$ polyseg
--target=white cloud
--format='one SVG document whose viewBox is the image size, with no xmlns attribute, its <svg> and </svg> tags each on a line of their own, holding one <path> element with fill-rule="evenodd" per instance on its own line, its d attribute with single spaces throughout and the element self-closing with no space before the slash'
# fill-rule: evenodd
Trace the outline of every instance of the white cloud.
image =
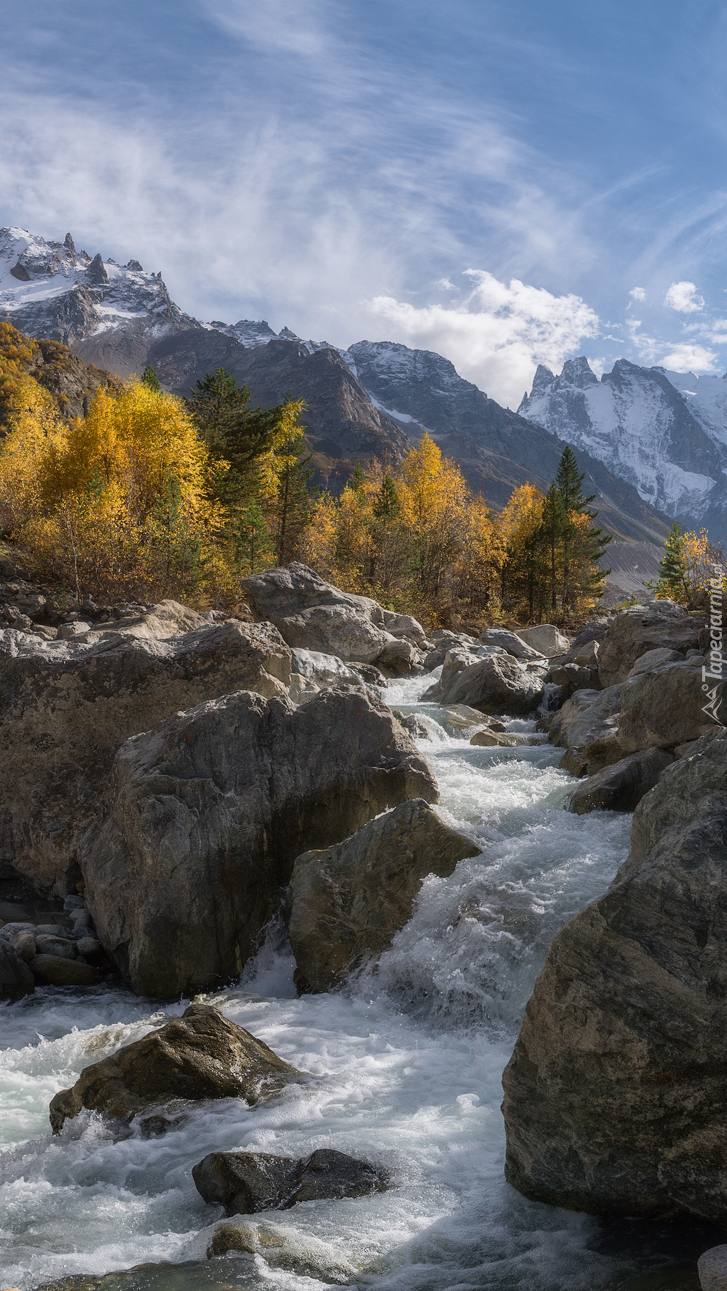
<svg viewBox="0 0 727 1291">
<path fill-rule="evenodd" d="M 673 282 L 665 295 L 664 304 L 677 312 L 684 313 L 700 312 L 705 306 L 704 298 L 699 295 L 695 284 L 688 281 Z"/>
<path fill-rule="evenodd" d="M 685 343 L 678 343 L 667 353 L 662 353 L 657 361 L 657 365 L 676 372 L 710 373 L 717 370 L 716 354 L 702 345 Z"/>
<path fill-rule="evenodd" d="M 529 387 L 538 361 L 556 369 L 579 347 L 583 339 L 597 335 L 600 322 L 595 312 L 576 294 L 558 296 L 515 279 L 505 284 L 486 271 L 469 270 L 477 285 L 462 306 L 433 305 L 420 307 L 388 297 L 377 297 L 370 303 L 374 313 L 386 321 L 389 336 L 417 348 L 433 349 L 453 361 L 459 372 L 499 401 L 516 408 L 524 389 Z"/>
<path fill-rule="evenodd" d="M 641 287 L 634 287 L 629 293 L 631 298 L 636 301 L 643 301 L 647 299 L 647 294 L 645 289 Z"/>
</svg>

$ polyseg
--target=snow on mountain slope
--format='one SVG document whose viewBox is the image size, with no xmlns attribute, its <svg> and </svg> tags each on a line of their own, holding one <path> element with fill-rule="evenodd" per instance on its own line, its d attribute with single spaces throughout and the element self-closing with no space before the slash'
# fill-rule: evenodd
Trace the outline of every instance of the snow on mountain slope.
<svg viewBox="0 0 727 1291">
<path fill-rule="evenodd" d="M 63 242 L 47 241 L 18 227 L 0 229 L 0 316 L 27 334 L 71 343 L 80 352 L 81 342 L 86 346 L 85 359 L 98 357 L 89 351 L 109 348 L 102 334 L 124 331 L 129 353 L 126 371 L 133 371 L 136 357 L 150 337 L 162 335 L 169 331 L 200 326 L 172 302 L 160 273 L 145 272 L 139 262 L 131 259 L 125 266 L 77 250 L 69 233 Z"/>
<path fill-rule="evenodd" d="M 669 381 L 683 396 L 691 411 L 709 433 L 721 443 L 727 446 L 727 374 L 722 376 L 710 375 L 697 376 L 693 373 L 679 373 L 665 369 L 655 369 L 663 372 Z"/>
<path fill-rule="evenodd" d="M 643 368 L 622 359 L 599 381 L 583 356 L 566 362 L 559 377 L 542 365 L 537 369 L 530 395 L 526 394 L 518 411 L 522 416 L 603 462 L 613 473 L 633 484 L 642 498 L 657 509 L 687 525 L 702 524 L 724 533 L 727 492 L 727 430 L 709 411 L 718 407 L 720 394 L 727 401 L 727 391 L 703 386 L 698 399 L 693 386 L 702 384 L 690 375 L 686 378 L 657 368 Z M 688 383 L 681 390 L 677 380 Z"/>
</svg>

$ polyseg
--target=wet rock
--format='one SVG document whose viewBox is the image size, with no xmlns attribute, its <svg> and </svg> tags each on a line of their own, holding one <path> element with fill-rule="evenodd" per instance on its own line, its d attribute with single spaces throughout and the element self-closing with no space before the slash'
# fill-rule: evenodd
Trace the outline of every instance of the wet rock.
<svg viewBox="0 0 727 1291">
<path fill-rule="evenodd" d="M 330 1246 L 308 1234 L 279 1225 L 239 1222 L 223 1222 L 214 1229 L 207 1251 L 208 1260 L 234 1252 L 261 1257 L 270 1267 L 295 1273 L 300 1277 L 310 1277 L 326 1283 L 348 1283 L 356 1276 L 357 1270 L 351 1265 L 332 1256 Z"/>
<path fill-rule="evenodd" d="M 492 729 L 492 722 L 482 713 L 466 704 L 457 704 L 453 705 L 440 706 L 440 715 L 444 718 L 445 726 L 457 733 L 463 732 L 474 726 L 480 727 L 486 724 Z"/>
<path fill-rule="evenodd" d="M 2 941 L 0 945 L 0 1001 L 13 1001 L 19 999 L 33 991 L 35 987 L 35 979 L 33 973 L 24 961 L 9 944 Z"/>
<path fill-rule="evenodd" d="M 382 702 L 357 688 L 342 686 L 324 690 L 297 710 L 287 698 L 268 700 L 243 690 L 179 715 L 123 745 L 115 762 L 106 820 L 87 833 L 80 856 L 87 897 L 101 943 L 136 992 L 166 998 L 196 993 L 236 977 L 256 948 L 290 878 L 294 858 L 312 846 L 338 843 L 379 813 L 415 796 L 436 802 L 438 793 L 431 771 L 409 737 Z"/>
<path fill-rule="evenodd" d="M 571 649 L 572 658 L 572 662 L 583 668 L 597 668 L 599 648 L 599 642 L 593 639 L 581 645 L 577 650 Z"/>
<path fill-rule="evenodd" d="M 636 605 L 616 615 L 600 645 L 598 661 L 601 684 L 606 687 L 625 681 L 638 658 L 648 651 L 659 648 L 670 648 L 683 655 L 690 649 L 697 647 L 701 622 L 687 615 L 682 608 L 667 600 L 660 600 L 652 605 Z"/>
<path fill-rule="evenodd" d="M 651 748 L 630 755 L 587 778 L 566 798 L 565 809 L 576 814 L 584 814 L 597 809 L 629 812 L 634 810 L 646 793 L 656 785 L 663 770 L 673 762 L 674 755 L 662 749 Z"/>
<path fill-rule="evenodd" d="M 562 654 L 569 649 L 570 641 L 558 628 L 550 624 L 541 624 L 530 628 L 516 630 L 516 635 L 526 644 L 547 658 L 551 658 Z"/>
<path fill-rule="evenodd" d="M 194 1183 L 206 1203 L 223 1205 L 227 1215 L 256 1213 L 268 1209 L 288 1209 L 300 1202 L 323 1199 L 356 1198 L 387 1190 L 388 1174 L 381 1169 L 331 1149 L 319 1149 L 306 1158 L 296 1159 L 257 1153 L 213 1153 L 204 1158 L 192 1171 Z"/>
<path fill-rule="evenodd" d="M 88 647 L 71 642 L 42 643 L 36 637 L 0 630 L 0 767 L 0 821 L 7 820 L 7 860 L 40 891 L 64 893 L 76 883 L 79 841 L 99 812 L 117 748 L 130 736 L 157 726 L 164 718 L 209 699 L 245 688 L 269 696 L 285 694 L 290 681 L 290 650 L 271 625 L 245 625 L 232 621 L 162 638 L 118 634 L 93 636 Z"/>
<path fill-rule="evenodd" d="M 468 838 L 447 826 L 424 800 L 409 801 L 364 826 L 357 834 L 335 847 L 304 853 L 295 862 L 291 879 L 292 899 L 289 921 L 289 934 L 301 981 L 309 991 L 327 991 L 341 982 L 347 973 L 369 960 L 376 960 L 389 947 L 396 932 L 408 922 L 423 879 L 430 873 L 444 878 L 452 873 L 460 859 L 478 854 L 480 849 Z"/>
<path fill-rule="evenodd" d="M 385 628 L 384 614 L 380 605 L 370 598 L 346 593 L 326 582 L 306 566 L 297 561 L 288 565 L 246 578 L 241 582 L 249 601 L 258 618 L 274 623 L 289 646 L 336 655 L 345 661 L 374 662 L 390 640 Z"/>
<path fill-rule="evenodd" d="M 727 1025 L 727 730 L 717 730 L 701 738 L 691 756 L 674 761 L 635 809 L 630 856 L 605 894 L 572 919 L 553 940 L 527 1009 L 521 1033 L 504 1076 L 508 1180 L 530 1198 L 591 1213 L 671 1219 L 695 1217 L 722 1223 L 727 1205 Z"/>
<path fill-rule="evenodd" d="M 179 1099 L 190 1101 L 239 1097 L 251 1104 L 273 1093 L 301 1074 L 248 1032 L 231 1021 L 210 1005 L 193 1004 L 178 1018 L 102 1060 L 85 1068 L 72 1088 L 58 1092 L 50 1104 L 50 1119 L 54 1133 L 59 1132 L 67 1118 L 75 1117 L 84 1107 L 110 1118 L 127 1121 L 151 1108 Z"/>
<path fill-rule="evenodd" d="M 526 739 L 519 739 L 514 735 L 496 732 L 491 730 L 485 730 L 474 733 L 469 742 L 472 746 L 497 747 L 514 747 L 520 744 L 524 744 L 528 742 Z"/>
<path fill-rule="evenodd" d="M 487 628 L 480 635 L 479 640 L 482 644 L 499 646 L 504 649 L 506 653 L 518 659 L 528 661 L 545 661 L 545 655 L 528 644 L 517 633 L 501 628 Z"/>
<path fill-rule="evenodd" d="M 465 668 L 456 676 L 443 694 L 441 702 L 446 705 L 464 703 L 484 713 L 520 716 L 526 715 L 536 709 L 542 699 L 544 691 L 542 679 L 535 674 L 525 672 L 516 662 L 505 655 L 495 655 L 484 658 Z"/>
<path fill-rule="evenodd" d="M 103 953 L 101 944 L 96 938 L 87 936 L 79 938 L 76 947 L 78 954 L 87 959 L 97 959 L 101 957 Z"/>
<path fill-rule="evenodd" d="M 698 1274 L 702 1291 L 727 1291 L 727 1245 L 719 1245 L 709 1249 L 702 1254 L 697 1263 Z"/>
<path fill-rule="evenodd" d="M 101 981 L 101 976 L 97 969 L 87 964 L 55 955 L 37 954 L 30 960 L 28 965 L 37 984 L 55 986 L 91 986 Z"/>
</svg>

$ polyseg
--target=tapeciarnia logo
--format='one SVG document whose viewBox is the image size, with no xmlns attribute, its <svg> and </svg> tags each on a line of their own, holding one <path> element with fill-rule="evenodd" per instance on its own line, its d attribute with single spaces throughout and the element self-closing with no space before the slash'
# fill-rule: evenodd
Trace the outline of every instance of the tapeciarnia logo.
<svg viewBox="0 0 727 1291">
<path fill-rule="evenodd" d="M 721 685 L 723 678 L 724 661 L 722 652 L 723 640 L 722 613 L 723 584 L 724 568 L 720 565 L 713 565 L 714 576 L 710 581 L 710 647 L 707 666 L 702 666 L 702 689 L 708 697 L 708 703 L 701 708 L 705 714 L 720 725 L 724 725 L 719 715 L 719 710 L 722 704 Z M 710 682 L 716 683 L 710 687 Z"/>
</svg>

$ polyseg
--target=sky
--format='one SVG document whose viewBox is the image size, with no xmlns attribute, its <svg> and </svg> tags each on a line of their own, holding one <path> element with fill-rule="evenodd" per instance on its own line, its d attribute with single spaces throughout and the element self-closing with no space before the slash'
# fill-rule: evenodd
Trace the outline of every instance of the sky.
<svg viewBox="0 0 727 1291">
<path fill-rule="evenodd" d="M 70 230 L 79 248 L 162 272 L 174 301 L 200 320 L 253 318 L 343 347 L 359 339 L 392 340 L 442 353 L 492 397 L 516 408 L 540 361 L 558 372 L 566 358 L 585 352 L 599 374 L 620 357 L 682 371 L 723 373 L 727 368 L 727 7 L 722 0 L 303 0 L 27 0 L 0 0 L 0 222 L 59 240 Z"/>
</svg>

